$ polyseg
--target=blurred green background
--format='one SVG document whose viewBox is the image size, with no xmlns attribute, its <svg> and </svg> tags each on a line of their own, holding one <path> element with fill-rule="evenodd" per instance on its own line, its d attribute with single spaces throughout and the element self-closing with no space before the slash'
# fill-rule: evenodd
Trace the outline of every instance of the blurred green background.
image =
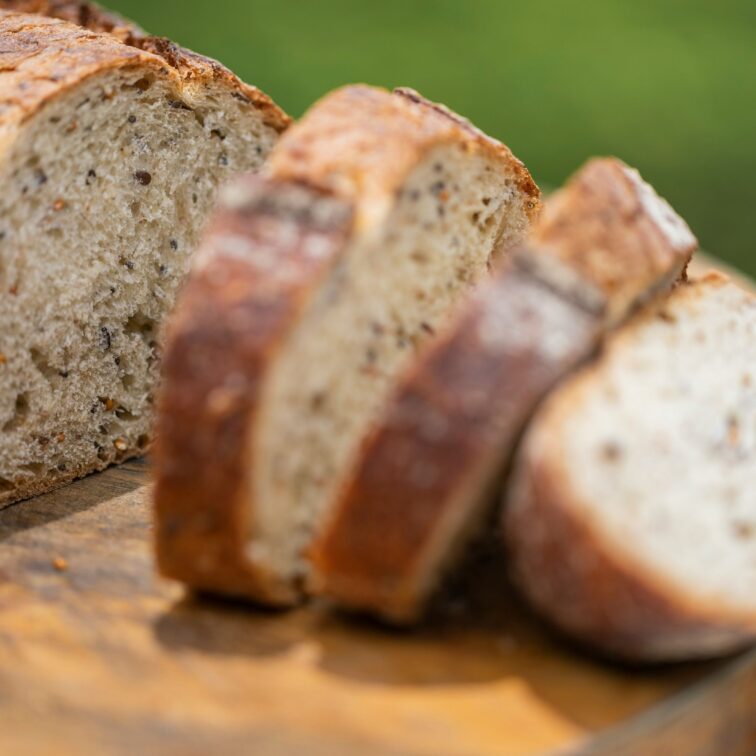
<svg viewBox="0 0 756 756">
<path fill-rule="evenodd" d="M 266 92 L 295 117 L 326 91 L 343 83 L 360 81 L 386 86 L 409 85 L 461 112 L 489 133 L 507 142 L 543 186 L 556 186 L 591 154 L 616 154 L 639 168 L 688 220 L 705 248 L 756 275 L 756 246 L 751 228 L 756 196 L 756 6 L 755 0 L 600 0 L 511 2 L 507 0 L 379 0 L 370 3 L 339 0 L 113 0 L 108 4 L 148 29 L 220 60 Z"/>
</svg>

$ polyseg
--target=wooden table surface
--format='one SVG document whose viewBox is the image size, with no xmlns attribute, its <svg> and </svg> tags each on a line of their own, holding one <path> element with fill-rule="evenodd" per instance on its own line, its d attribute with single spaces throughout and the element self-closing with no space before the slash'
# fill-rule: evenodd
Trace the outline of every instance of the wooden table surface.
<svg viewBox="0 0 756 756">
<path fill-rule="evenodd" d="M 186 596 L 181 587 L 154 575 L 151 542 L 150 493 L 147 462 L 138 460 L 0 512 L 0 754 L 109 754 L 189 756 L 196 754 L 506 754 L 559 753 L 723 756 L 756 755 L 756 650 L 719 662 L 643 670 L 622 669 L 590 658 L 552 636 L 508 594 L 496 563 L 479 572 L 474 567 L 420 630 L 402 633 L 336 613 L 320 604 L 283 614 Z"/>
</svg>

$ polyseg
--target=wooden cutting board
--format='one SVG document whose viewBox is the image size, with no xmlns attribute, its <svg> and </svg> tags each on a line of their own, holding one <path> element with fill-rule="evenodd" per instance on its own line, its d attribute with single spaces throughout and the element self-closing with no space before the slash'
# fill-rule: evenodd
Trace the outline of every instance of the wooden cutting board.
<svg viewBox="0 0 756 756">
<path fill-rule="evenodd" d="M 510 754 L 559 753 L 725 756 L 756 755 L 756 650 L 719 662 L 646 670 L 625 669 L 593 660 L 547 633 L 504 588 L 500 565 L 485 564 L 486 581 L 471 569 L 464 591 L 452 592 L 423 628 L 406 634 L 333 613 L 320 604 L 284 614 L 186 596 L 180 586 L 156 577 L 153 571 L 147 463 L 139 460 L 0 512 L 0 754 L 109 754 L 189 756 L 196 754 Z"/>
<path fill-rule="evenodd" d="M 405 634 L 328 612 L 322 605 L 283 614 L 186 597 L 180 587 L 153 575 L 147 463 L 139 461 L 96 475 L 61 490 L 0 512 L 0 754 L 293 754 L 530 754 L 562 749 L 605 754 L 756 754 L 756 653 L 721 662 L 644 671 L 622 669 L 591 660 L 549 635 L 496 585 L 472 579 L 473 595 L 466 604 L 449 599 L 422 630 Z"/>
</svg>

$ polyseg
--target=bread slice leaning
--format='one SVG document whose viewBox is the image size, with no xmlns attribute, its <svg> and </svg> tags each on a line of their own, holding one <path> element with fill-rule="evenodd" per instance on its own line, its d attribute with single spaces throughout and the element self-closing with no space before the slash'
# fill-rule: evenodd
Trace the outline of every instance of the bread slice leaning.
<svg viewBox="0 0 756 756">
<path fill-rule="evenodd" d="M 684 270 L 697 243 L 687 227 L 636 173 L 614 158 L 589 161 L 546 205 L 527 242 L 497 274 L 473 296 L 403 376 L 382 414 L 381 423 L 363 446 L 350 478 L 313 548 L 312 589 L 344 605 L 397 622 L 416 621 L 447 570 L 462 553 L 465 543 L 481 524 L 494 499 L 492 490 L 504 469 L 523 426 L 544 394 L 562 377 L 596 349 L 603 332 L 621 320 L 640 301 L 668 289 Z"/>
<path fill-rule="evenodd" d="M 163 319 L 170 309 L 220 182 L 238 173 L 257 169 L 290 120 L 262 92 L 246 85 L 219 64 L 144 36 L 144 48 L 123 43 L 116 37 L 47 17 L 0 11 L 0 178 L 3 188 L 0 209 L 0 506 L 41 492 L 141 452 L 149 443 Z"/>
<path fill-rule="evenodd" d="M 596 649 L 628 659 L 655 662 L 719 655 L 756 641 L 756 298 L 717 274 L 678 287 L 667 302 L 653 305 L 612 338 L 601 356 L 553 394 L 538 413 L 525 438 L 504 511 L 509 558 L 517 582 L 541 613 L 567 632 Z"/>
<path fill-rule="evenodd" d="M 376 420 L 396 375 L 444 320 L 456 301 L 487 272 L 495 259 L 521 240 L 539 206 L 539 192 L 526 170 L 505 146 L 483 135 L 463 119 L 407 90 L 390 93 L 363 85 L 337 90 L 318 103 L 286 135 L 273 152 L 262 179 L 247 178 L 226 191 L 204 243 L 199 266 L 188 285 L 172 325 L 160 409 L 156 499 L 158 562 L 163 573 L 198 588 L 285 606 L 299 600 L 308 565 L 304 554 L 365 434 Z"/>
</svg>

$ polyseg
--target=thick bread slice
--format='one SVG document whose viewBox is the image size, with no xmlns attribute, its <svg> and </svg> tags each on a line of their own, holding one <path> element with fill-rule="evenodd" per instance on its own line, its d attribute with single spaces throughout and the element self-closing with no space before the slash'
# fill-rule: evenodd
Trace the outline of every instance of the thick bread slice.
<svg viewBox="0 0 756 756">
<path fill-rule="evenodd" d="M 509 556 L 517 582 L 541 613 L 572 635 L 596 649 L 630 659 L 657 662 L 723 654 L 756 640 L 756 299 L 721 276 L 711 275 L 702 281 L 678 287 L 668 301 L 653 306 L 612 338 L 601 357 L 555 392 L 538 413 L 527 433 L 504 512 Z"/>
<path fill-rule="evenodd" d="M 423 352 L 399 384 L 384 412 L 382 422 L 364 445 L 352 476 L 314 549 L 313 589 L 349 607 L 370 612 L 396 622 L 415 621 L 442 577 L 487 513 L 492 490 L 526 421 L 543 395 L 568 371 L 595 350 L 603 331 L 622 318 L 635 303 L 671 286 L 684 269 L 697 243 L 687 227 L 636 173 L 615 159 L 590 161 L 561 191 L 548 200 L 526 246 L 515 253 L 512 265 L 502 268 L 490 283 L 478 290 L 445 331 Z"/>
<path fill-rule="evenodd" d="M 171 306 L 219 184 L 226 177 L 258 167 L 289 120 L 263 93 L 244 84 L 218 64 L 185 51 L 171 52 L 166 41 L 161 56 L 121 42 L 115 37 L 42 16 L 0 11 L 0 180 L 4 188 L 0 210 L 0 505 L 22 499 L 141 452 L 149 443 L 154 388 L 158 372 L 161 322 Z"/>
<path fill-rule="evenodd" d="M 407 91 L 392 93 L 355 85 L 328 95 L 288 132 L 272 154 L 263 180 L 244 180 L 228 190 L 204 244 L 201 265 L 187 287 L 171 331 L 160 412 L 156 499 L 158 560 L 162 572 L 198 588 L 284 605 L 301 598 L 301 579 L 308 567 L 302 555 L 365 433 L 372 424 L 395 375 L 444 319 L 456 300 L 486 272 L 493 259 L 521 239 L 538 207 L 538 190 L 524 167 L 504 146 L 478 132 L 465 121 Z"/>
</svg>

